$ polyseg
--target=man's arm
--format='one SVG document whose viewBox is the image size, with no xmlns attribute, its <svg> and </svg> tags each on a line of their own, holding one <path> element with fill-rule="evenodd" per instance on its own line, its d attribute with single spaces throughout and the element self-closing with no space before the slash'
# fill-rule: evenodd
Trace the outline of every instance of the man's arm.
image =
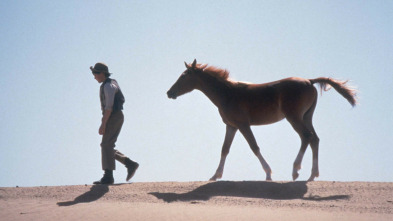
<svg viewBox="0 0 393 221">
<path fill-rule="evenodd" d="M 105 110 L 104 114 L 102 118 L 102 122 L 100 127 L 99 130 L 99 134 L 102 135 L 105 133 L 106 127 L 107 122 L 112 112 L 112 110 Z"/>
<path fill-rule="evenodd" d="M 105 133 L 106 127 L 107 122 L 111 114 L 113 109 L 114 99 L 116 91 L 116 89 L 113 85 L 108 83 L 109 84 L 105 84 L 104 88 L 105 104 L 105 108 L 103 116 L 101 125 L 99 129 L 99 134 L 102 135 Z"/>
</svg>

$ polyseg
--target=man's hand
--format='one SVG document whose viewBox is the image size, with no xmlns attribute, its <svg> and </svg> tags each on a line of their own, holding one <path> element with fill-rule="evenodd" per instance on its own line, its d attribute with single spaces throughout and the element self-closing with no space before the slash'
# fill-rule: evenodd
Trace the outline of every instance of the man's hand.
<svg viewBox="0 0 393 221">
<path fill-rule="evenodd" d="M 105 134 L 106 126 L 107 125 L 101 124 L 101 125 L 99 129 L 99 135 L 104 135 Z"/>
</svg>

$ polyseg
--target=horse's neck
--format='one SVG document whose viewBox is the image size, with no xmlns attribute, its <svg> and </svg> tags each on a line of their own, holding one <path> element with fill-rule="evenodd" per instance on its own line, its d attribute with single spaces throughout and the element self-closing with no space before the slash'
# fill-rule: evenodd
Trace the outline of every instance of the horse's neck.
<svg viewBox="0 0 393 221">
<path fill-rule="evenodd" d="M 229 93 L 230 87 L 223 82 L 219 80 L 214 77 L 207 74 L 202 74 L 200 78 L 199 84 L 197 89 L 198 89 L 202 92 L 219 108 L 221 108 L 227 101 L 229 97 Z"/>
</svg>

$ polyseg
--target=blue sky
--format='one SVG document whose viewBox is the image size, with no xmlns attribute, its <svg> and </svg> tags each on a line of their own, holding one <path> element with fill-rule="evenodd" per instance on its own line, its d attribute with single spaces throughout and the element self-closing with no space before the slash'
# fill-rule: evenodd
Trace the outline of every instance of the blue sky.
<svg viewBox="0 0 393 221">
<path fill-rule="evenodd" d="M 392 164 L 393 94 L 393 1 L 387 1 L 61 1 L 0 1 L 0 27 L 1 31 L 0 52 L 1 77 L 0 86 L 0 186 L 33 186 L 90 184 L 101 177 L 99 128 L 101 116 L 98 93 L 99 87 L 88 68 L 99 61 L 105 62 L 118 81 L 126 98 L 125 109 L 125 122 L 117 144 L 118 149 L 141 164 L 133 182 L 180 181 L 209 180 L 218 166 L 225 129 L 215 106 L 200 92 L 196 91 L 173 100 L 167 99 L 166 92 L 184 70 L 184 61 L 190 62 L 195 58 L 200 62 L 228 69 L 233 79 L 257 83 L 268 82 L 292 76 L 311 78 L 323 76 L 339 79 L 348 79 L 359 88 L 359 105 L 353 109 L 334 89 L 320 96 L 314 116 L 314 125 L 320 138 L 320 177 L 316 180 L 393 182 Z M 286 121 L 252 128 L 263 155 L 272 167 L 274 181 L 291 180 L 292 165 L 300 146 L 300 139 Z M 237 133 L 224 170 L 223 180 L 264 180 L 265 174 L 243 137 Z M 307 149 L 299 179 L 304 180 L 309 177 L 311 169 L 311 150 Z M 126 171 L 120 164 L 114 174 L 116 182 L 125 182 Z"/>
</svg>

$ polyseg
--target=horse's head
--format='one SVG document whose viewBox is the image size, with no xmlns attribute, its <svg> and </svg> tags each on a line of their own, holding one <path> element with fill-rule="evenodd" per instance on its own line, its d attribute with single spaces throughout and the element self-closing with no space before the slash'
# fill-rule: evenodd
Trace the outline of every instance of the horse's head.
<svg viewBox="0 0 393 221">
<path fill-rule="evenodd" d="M 167 93 L 168 97 L 169 98 L 176 99 L 177 97 L 189 92 L 190 92 L 196 88 L 197 80 L 196 81 L 197 73 L 204 69 L 197 66 L 197 63 L 196 58 L 191 65 L 190 65 L 185 62 L 186 69 L 181 75 L 175 83 L 170 89 Z"/>
</svg>

